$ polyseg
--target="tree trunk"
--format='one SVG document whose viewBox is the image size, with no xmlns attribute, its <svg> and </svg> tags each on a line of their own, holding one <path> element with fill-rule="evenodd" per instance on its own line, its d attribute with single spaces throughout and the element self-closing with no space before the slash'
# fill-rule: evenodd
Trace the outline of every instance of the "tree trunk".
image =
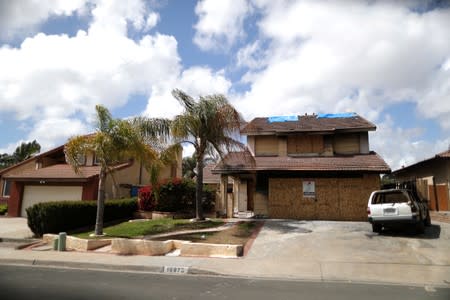
<svg viewBox="0 0 450 300">
<path fill-rule="evenodd" d="M 95 235 L 99 235 L 97 236 L 103 235 L 104 212 L 105 195 L 106 175 L 106 168 L 102 166 L 100 171 L 99 178 L 99 184 L 97 200 L 97 211 L 95 229 Z"/>
<path fill-rule="evenodd" d="M 202 205 L 203 187 L 203 157 L 200 156 L 202 155 L 198 155 L 197 159 L 197 163 L 196 167 L 197 169 L 196 190 L 196 219 L 199 220 L 204 220 Z"/>
</svg>

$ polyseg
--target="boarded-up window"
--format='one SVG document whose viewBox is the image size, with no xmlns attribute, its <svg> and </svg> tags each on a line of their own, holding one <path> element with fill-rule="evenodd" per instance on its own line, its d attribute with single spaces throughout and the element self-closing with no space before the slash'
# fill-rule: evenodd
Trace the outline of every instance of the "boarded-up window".
<svg viewBox="0 0 450 300">
<path fill-rule="evenodd" d="M 278 140 L 277 136 L 257 136 L 255 139 L 255 152 L 256 156 L 273 155 L 278 155 Z"/>
<path fill-rule="evenodd" d="M 342 135 L 336 135 L 334 139 L 334 152 L 338 154 L 356 154 L 360 152 L 360 141 L 359 134 L 344 134 Z"/>
<path fill-rule="evenodd" d="M 287 141 L 287 150 L 288 154 L 316 153 L 321 153 L 324 151 L 324 147 L 323 136 L 319 135 L 300 135 L 298 136 L 288 136 Z"/>
</svg>

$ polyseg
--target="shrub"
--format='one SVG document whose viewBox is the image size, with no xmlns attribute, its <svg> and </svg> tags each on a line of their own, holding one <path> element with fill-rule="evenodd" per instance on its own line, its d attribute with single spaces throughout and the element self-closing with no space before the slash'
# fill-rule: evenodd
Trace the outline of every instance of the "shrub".
<svg viewBox="0 0 450 300">
<path fill-rule="evenodd" d="M 0 215 L 4 215 L 6 214 L 8 209 L 7 204 L 0 204 Z"/>
<path fill-rule="evenodd" d="M 36 204 L 26 209 L 28 220 L 28 226 L 36 236 L 41 236 L 45 233 L 56 233 L 68 231 L 87 226 L 94 225 L 96 220 L 96 214 L 97 206 L 96 201 L 60 201 L 58 202 L 46 202 Z M 108 222 L 116 220 L 132 218 L 133 213 L 137 208 L 137 203 L 135 198 L 129 199 L 105 201 L 104 222 Z"/>
<path fill-rule="evenodd" d="M 158 197 L 155 196 L 156 191 L 150 187 L 144 187 L 139 190 L 139 208 L 145 210 L 154 210 L 168 212 L 181 212 L 186 213 L 195 211 L 195 182 L 190 179 L 185 179 L 175 178 L 173 179 L 165 180 L 159 183 L 157 191 L 158 193 Z M 204 191 L 202 199 L 202 204 L 204 211 L 211 211 L 214 206 L 214 192 L 204 187 Z M 159 201 L 155 201 L 157 197 Z"/>
<path fill-rule="evenodd" d="M 141 188 L 138 190 L 138 209 L 146 211 L 150 211 L 154 210 L 156 202 L 155 197 L 152 191 L 152 187 L 150 186 L 146 186 Z"/>
</svg>

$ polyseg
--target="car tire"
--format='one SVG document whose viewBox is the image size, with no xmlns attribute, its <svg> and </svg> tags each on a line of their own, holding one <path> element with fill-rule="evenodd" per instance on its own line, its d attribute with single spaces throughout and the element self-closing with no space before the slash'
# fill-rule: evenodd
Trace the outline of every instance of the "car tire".
<svg viewBox="0 0 450 300">
<path fill-rule="evenodd" d="M 382 225 L 380 224 L 372 224 L 372 231 L 375 233 L 380 233 L 382 230 Z"/>
<path fill-rule="evenodd" d="M 431 226 L 431 219 L 429 211 L 427 211 L 427 215 L 425 220 L 424 223 L 425 226 Z"/>
<path fill-rule="evenodd" d="M 424 222 L 418 222 L 416 225 L 416 232 L 419 234 L 423 234 L 425 230 L 425 227 Z"/>
</svg>

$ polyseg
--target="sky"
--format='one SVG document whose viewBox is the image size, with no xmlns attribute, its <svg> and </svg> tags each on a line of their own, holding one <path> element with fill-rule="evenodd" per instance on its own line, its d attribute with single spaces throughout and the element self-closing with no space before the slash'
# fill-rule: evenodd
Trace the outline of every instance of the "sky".
<svg viewBox="0 0 450 300">
<path fill-rule="evenodd" d="M 170 92 L 177 87 L 196 98 L 201 95 L 224 94 L 249 122 L 253 117 L 321 113 L 355 112 L 377 125 L 377 130 L 370 133 L 370 149 L 380 154 L 394 170 L 450 149 L 450 1 L 404 0 L 377 1 L 257 0 L 127 0 L 40 0 L 0 0 L 0 153 L 12 153 L 20 142 L 37 140 L 45 151 L 65 143 L 69 137 L 94 131 L 95 104 L 105 105 L 116 118 L 139 116 L 171 118 L 183 111 Z M 192 153 L 192 149 L 186 149 L 185 155 Z"/>
</svg>

